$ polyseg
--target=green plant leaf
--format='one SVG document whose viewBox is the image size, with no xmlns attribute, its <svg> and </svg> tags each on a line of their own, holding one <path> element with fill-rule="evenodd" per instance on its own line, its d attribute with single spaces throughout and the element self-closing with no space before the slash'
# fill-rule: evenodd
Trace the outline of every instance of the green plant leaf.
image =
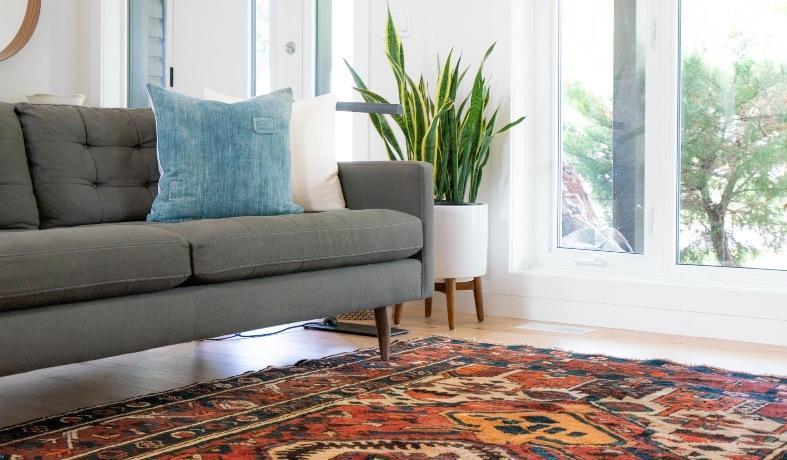
<svg viewBox="0 0 787 460">
<path fill-rule="evenodd" d="M 403 47 L 401 43 L 401 39 L 397 29 L 390 10 L 390 6 L 388 6 L 386 25 L 386 46 L 389 57 L 403 69 L 405 69 Z"/>
<path fill-rule="evenodd" d="M 443 106 L 447 101 L 452 100 L 451 92 L 454 87 L 453 82 L 454 72 L 452 72 L 452 62 L 453 48 L 448 56 L 443 68 L 438 67 L 439 72 L 438 77 L 436 100 L 437 106 Z"/>
<path fill-rule="evenodd" d="M 396 154 L 396 157 L 401 160 L 403 159 L 402 150 L 394 133 L 385 117 L 379 114 L 370 114 L 370 118 L 375 128 L 386 143 L 386 147 L 390 146 Z M 361 94 L 367 103 L 380 103 L 384 104 L 388 103 L 384 98 L 368 90 L 358 88 L 354 89 Z"/>
<path fill-rule="evenodd" d="M 375 129 L 381 137 L 384 143 L 388 157 L 392 160 L 404 160 L 402 150 L 394 133 L 384 116 L 377 114 L 369 114 L 370 121 Z M 389 103 L 384 98 L 368 90 L 363 80 L 360 76 L 348 62 L 344 60 L 345 64 L 349 70 L 357 87 L 355 90 L 359 92 L 367 103 Z"/>
<path fill-rule="evenodd" d="M 388 100 L 370 91 L 362 79 L 350 64 L 344 59 L 345 64 L 349 70 L 352 76 L 356 86 L 356 91 L 362 92 L 360 91 L 366 92 L 377 100 L 371 101 L 367 100 L 366 102 L 373 102 L 380 103 L 389 104 Z M 397 114 L 390 115 L 404 132 L 404 121 L 401 115 Z"/>
<path fill-rule="evenodd" d="M 523 116 L 516 120 L 507 124 L 497 131 L 496 134 L 501 134 L 507 131 L 525 121 L 526 117 Z"/>
<path fill-rule="evenodd" d="M 416 143 L 414 134 L 415 124 L 415 98 L 412 92 L 408 90 L 408 81 L 409 79 L 397 62 L 388 54 L 390 66 L 396 78 L 399 92 L 400 102 L 403 112 L 401 119 L 400 127 L 404 135 L 407 145 L 408 159 L 413 160 L 416 154 L 415 150 L 420 143 Z"/>
<path fill-rule="evenodd" d="M 490 56 L 494 50 L 496 46 L 497 42 L 494 42 L 487 50 L 482 61 L 481 66 L 483 66 L 485 62 Z"/>
<path fill-rule="evenodd" d="M 426 134 L 428 119 L 428 104 L 425 98 L 428 98 L 428 95 L 423 94 L 420 90 L 419 86 L 414 83 L 408 76 L 407 78 L 413 103 L 412 112 L 412 142 L 414 146 L 421 146 L 423 138 Z M 421 150 L 420 148 L 415 151 L 414 159 L 418 161 L 425 161 L 421 155 Z"/>
<path fill-rule="evenodd" d="M 441 124 L 443 114 L 447 111 L 451 104 L 450 102 L 447 102 L 435 115 L 428 128 L 422 142 L 422 160 L 430 163 L 436 166 L 439 148 L 439 128 Z M 436 167 L 435 169 L 435 175 L 437 172 Z"/>
<path fill-rule="evenodd" d="M 461 128 L 460 145 L 460 157 L 457 166 L 458 177 L 454 177 L 452 194 L 454 195 L 454 199 L 464 200 L 467 182 L 474 159 L 478 154 L 477 150 L 482 130 L 482 121 L 485 108 L 485 103 L 486 89 L 484 85 L 483 70 L 483 66 L 480 66 L 476 74 L 473 87 L 470 96 L 470 104 L 467 112 L 467 116 Z"/>
</svg>

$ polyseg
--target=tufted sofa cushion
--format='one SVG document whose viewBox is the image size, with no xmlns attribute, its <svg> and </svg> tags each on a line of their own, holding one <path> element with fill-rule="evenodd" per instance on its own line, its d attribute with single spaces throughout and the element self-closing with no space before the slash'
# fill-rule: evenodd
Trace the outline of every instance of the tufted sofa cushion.
<svg viewBox="0 0 787 460">
<path fill-rule="evenodd" d="M 23 136 L 18 120 L 11 105 L 0 102 L 0 229 L 34 229 L 39 227 L 39 217 L 30 176 L 28 169 Z"/>
<path fill-rule="evenodd" d="M 156 153 L 156 130 L 153 112 L 148 109 L 107 109 L 70 106 L 17 104 L 15 109 L 23 130 L 42 228 L 144 220 L 156 195 L 159 176 Z"/>
</svg>

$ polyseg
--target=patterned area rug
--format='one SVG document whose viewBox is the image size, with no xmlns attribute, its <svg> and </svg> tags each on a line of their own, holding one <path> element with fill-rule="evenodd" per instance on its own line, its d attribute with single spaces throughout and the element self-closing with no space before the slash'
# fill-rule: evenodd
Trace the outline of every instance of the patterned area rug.
<svg viewBox="0 0 787 460">
<path fill-rule="evenodd" d="M 787 379 L 749 375 L 701 367 L 690 367 L 659 360 L 636 361 L 520 346 L 503 346 L 432 337 L 393 344 L 391 363 L 381 363 L 374 348 L 244 375 L 67 414 L 0 430 L 0 459 L 65 458 L 168 458 L 191 459 L 245 458 L 296 459 L 486 459 L 510 458 L 733 459 L 787 459 Z"/>
</svg>

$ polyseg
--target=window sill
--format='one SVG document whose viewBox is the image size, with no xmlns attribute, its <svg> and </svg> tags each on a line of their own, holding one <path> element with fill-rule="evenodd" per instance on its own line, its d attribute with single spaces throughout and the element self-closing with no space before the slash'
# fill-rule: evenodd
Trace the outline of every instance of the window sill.
<svg viewBox="0 0 787 460">
<path fill-rule="evenodd" d="M 640 273 L 620 273 L 606 268 L 587 270 L 539 267 L 526 270 L 513 272 L 503 277 L 493 276 L 489 287 L 490 292 L 494 294 L 578 302 L 660 309 L 665 310 L 787 321 L 787 285 L 735 282 L 725 280 L 693 276 L 688 278 L 680 269 L 662 276 L 651 276 Z"/>
</svg>

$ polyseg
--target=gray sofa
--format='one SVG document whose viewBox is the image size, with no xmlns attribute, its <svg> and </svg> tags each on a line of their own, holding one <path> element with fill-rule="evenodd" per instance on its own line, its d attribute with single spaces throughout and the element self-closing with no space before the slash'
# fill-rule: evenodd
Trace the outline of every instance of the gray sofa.
<svg viewBox="0 0 787 460">
<path fill-rule="evenodd" d="M 156 132 L 151 110 L 95 109 L 78 107 L 0 103 L 0 376 L 56 365 L 72 363 L 275 325 L 336 315 L 364 308 L 375 308 L 382 355 L 387 359 L 388 327 L 387 306 L 432 295 L 432 168 L 427 164 L 412 162 L 365 162 L 340 164 L 340 177 L 348 210 L 270 217 L 244 217 L 170 224 L 151 224 L 144 221 L 157 191 Z"/>
</svg>

